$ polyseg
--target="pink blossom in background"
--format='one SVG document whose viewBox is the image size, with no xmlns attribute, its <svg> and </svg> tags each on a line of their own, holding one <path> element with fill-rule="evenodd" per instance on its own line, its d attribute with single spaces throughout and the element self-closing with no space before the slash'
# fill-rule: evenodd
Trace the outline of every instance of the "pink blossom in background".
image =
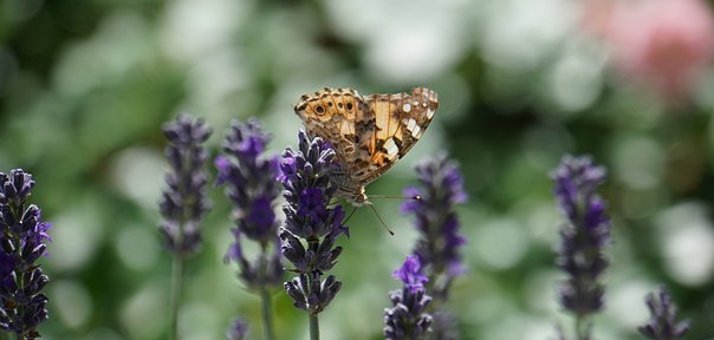
<svg viewBox="0 0 714 340">
<path fill-rule="evenodd" d="M 707 5 L 699 0 L 633 0 L 629 1 L 599 0 L 587 0 L 584 7 L 583 25 L 584 29 L 604 39 L 611 49 L 616 66 L 625 76 L 654 90 L 669 100 L 677 102 L 685 100 L 694 88 L 697 78 L 707 66 L 714 56 L 714 21 Z"/>
</svg>

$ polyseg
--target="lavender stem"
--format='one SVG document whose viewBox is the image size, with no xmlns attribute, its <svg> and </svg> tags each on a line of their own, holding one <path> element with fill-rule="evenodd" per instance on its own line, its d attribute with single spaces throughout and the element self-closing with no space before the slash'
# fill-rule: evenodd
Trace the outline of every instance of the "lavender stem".
<svg viewBox="0 0 714 340">
<path fill-rule="evenodd" d="M 266 340 L 275 340 L 275 335 L 273 323 L 272 310 L 271 296 L 267 289 L 264 286 L 260 291 L 261 298 L 262 302 L 262 318 L 265 336 Z"/>
<path fill-rule="evenodd" d="M 183 275 L 184 259 L 179 256 L 175 256 L 173 260 L 171 284 L 170 311 L 171 321 L 169 332 L 169 339 L 175 340 L 178 339 L 178 317 L 183 287 Z"/>
<path fill-rule="evenodd" d="M 575 319 L 575 328 L 577 340 L 588 340 L 589 338 L 589 333 L 587 327 L 586 316 L 581 315 L 577 315 Z"/>
<path fill-rule="evenodd" d="M 310 330 L 310 339 L 313 340 L 318 340 L 320 339 L 319 328 L 319 324 L 318 315 L 316 314 L 310 314 L 309 318 Z"/>
</svg>

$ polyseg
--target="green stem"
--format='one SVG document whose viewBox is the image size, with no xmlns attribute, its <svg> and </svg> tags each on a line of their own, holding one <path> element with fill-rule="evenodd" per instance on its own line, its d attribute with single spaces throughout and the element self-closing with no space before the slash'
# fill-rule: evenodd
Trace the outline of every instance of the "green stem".
<svg viewBox="0 0 714 340">
<path fill-rule="evenodd" d="M 183 274 L 184 260 L 178 253 L 174 258 L 173 262 L 171 283 L 170 312 L 170 320 L 169 339 L 174 340 L 178 340 L 178 317 L 181 301 L 183 281 Z"/>
<path fill-rule="evenodd" d="M 262 303 L 262 307 L 264 335 L 266 340 L 275 340 L 275 335 L 273 323 L 272 310 L 271 298 L 270 294 L 266 288 L 261 288 L 260 292 Z"/>
<path fill-rule="evenodd" d="M 579 340 L 588 340 L 589 338 L 588 330 L 589 330 L 586 316 L 578 315 L 577 314 L 575 321 L 575 325 L 576 339 Z"/>
<path fill-rule="evenodd" d="M 310 330 L 310 340 L 318 340 L 320 339 L 319 328 L 319 323 L 318 316 L 316 315 L 310 314 L 309 318 Z"/>
</svg>

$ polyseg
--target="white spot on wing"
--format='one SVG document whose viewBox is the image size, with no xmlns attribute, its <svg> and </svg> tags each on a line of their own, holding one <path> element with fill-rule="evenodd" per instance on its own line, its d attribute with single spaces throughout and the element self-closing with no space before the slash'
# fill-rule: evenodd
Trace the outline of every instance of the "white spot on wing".
<svg viewBox="0 0 714 340">
<path fill-rule="evenodd" d="M 410 118 L 407 123 L 407 130 L 411 132 L 413 132 L 415 127 L 416 127 L 416 121 L 412 118 Z"/>
<path fill-rule="evenodd" d="M 412 132 L 412 136 L 415 138 L 419 139 L 421 136 L 421 130 L 420 126 L 416 125 L 415 126 L 413 130 L 409 130 Z"/>
<path fill-rule="evenodd" d="M 402 108 L 403 111 L 407 113 L 410 112 L 411 108 L 411 105 L 409 103 L 405 103 Z"/>
<path fill-rule="evenodd" d="M 386 140 L 383 146 L 389 156 L 394 156 L 398 154 L 399 150 L 393 138 L 388 138 L 390 139 Z"/>
<path fill-rule="evenodd" d="M 434 115 L 435 111 L 433 110 L 427 110 L 427 118 L 431 119 Z"/>
<path fill-rule="evenodd" d="M 403 122 L 406 126 L 406 129 L 410 132 L 412 137 L 419 139 L 421 136 L 423 131 L 415 119 L 411 118 L 407 119 L 404 119 Z"/>
</svg>

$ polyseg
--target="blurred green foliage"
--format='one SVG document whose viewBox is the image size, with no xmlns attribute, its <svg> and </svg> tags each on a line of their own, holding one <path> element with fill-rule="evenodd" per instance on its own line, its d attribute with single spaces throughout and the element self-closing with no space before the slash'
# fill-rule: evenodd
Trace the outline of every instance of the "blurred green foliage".
<svg viewBox="0 0 714 340">
<path fill-rule="evenodd" d="M 670 288 L 684 315 L 693 321 L 690 339 L 714 337 L 714 227 L 710 213 L 714 199 L 712 96 L 714 73 L 708 74 L 686 104 L 669 105 L 655 95 L 625 81 L 610 67 L 604 46 L 578 32 L 572 3 L 564 0 L 390 1 L 125 0 L 6 0 L 0 3 L 0 170 L 21 167 L 33 173 L 37 183 L 33 198 L 54 226 L 50 257 L 43 261 L 53 282 L 48 287 L 51 319 L 39 329 L 47 339 L 160 339 L 166 336 L 170 259 L 159 244 L 157 204 L 166 168 L 160 125 L 182 110 L 205 118 L 216 131 L 209 143 L 215 155 L 230 119 L 258 116 L 274 137 L 274 153 L 295 142 L 300 123 L 290 109 L 300 95 L 324 87 L 354 87 L 363 93 L 404 91 L 421 84 L 439 92 L 441 108 L 425 137 L 402 162 L 368 189 L 370 193 L 395 195 L 415 179 L 411 166 L 434 151 L 446 150 L 461 163 L 471 201 L 459 211 L 469 243 L 463 252 L 470 272 L 455 282 L 449 308 L 457 314 L 463 339 L 554 339 L 554 324 L 571 325 L 554 301 L 556 284 L 563 276 L 554 269 L 552 252 L 561 220 L 555 207 L 548 174 L 564 153 L 589 153 L 611 170 L 604 195 L 609 200 L 615 241 L 608 251 L 613 264 L 607 275 L 606 311 L 595 319 L 597 339 L 639 339 L 634 327 L 647 319 L 643 296 L 661 282 Z M 324 339 L 380 339 L 383 308 L 388 306 L 387 292 L 399 285 L 389 275 L 409 251 L 415 236 L 407 218 L 398 215 L 398 201 L 380 200 L 376 206 L 397 235 L 389 238 L 369 210 L 359 210 L 349 223 L 353 233 L 334 272 L 345 287 L 320 319 Z M 252 326 L 251 339 L 260 339 L 258 298 L 247 293 L 221 259 L 229 241 L 229 206 L 220 190 L 211 191 L 214 208 L 206 220 L 204 251 L 188 264 L 185 302 L 180 321 L 184 339 L 219 339 L 236 314 L 244 315 Z M 293 308 L 282 292 L 275 292 L 275 312 L 279 339 L 306 339 L 307 317 Z"/>
</svg>

